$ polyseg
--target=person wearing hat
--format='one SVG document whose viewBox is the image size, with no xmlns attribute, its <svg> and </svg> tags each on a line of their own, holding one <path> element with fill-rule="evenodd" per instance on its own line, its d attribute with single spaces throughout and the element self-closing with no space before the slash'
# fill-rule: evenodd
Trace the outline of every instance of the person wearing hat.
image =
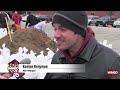
<svg viewBox="0 0 120 90">
<path fill-rule="evenodd" d="M 12 16 L 12 19 L 14 24 L 21 25 L 21 22 L 22 18 L 20 14 L 19 14 L 16 10 Z"/>
<path fill-rule="evenodd" d="M 53 16 L 52 20 L 52 24 L 55 30 L 54 37 L 56 40 L 56 44 L 59 50 L 57 51 L 53 57 L 51 64 L 80 64 L 85 65 L 85 72 L 71 73 L 47 73 L 44 79 L 116 79 L 120 78 L 120 56 L 110 48 L 106 47 L 101 44 L 95 39 L 95 35 L 91 28 L 87 26 L 88 20 L 87 16 L 85 12 L 86 11 L 57 11 Z M 110 71 L 114 71 L 118 72 L 116 74 L 114 73 L 108 72 Z"/>
</svg>

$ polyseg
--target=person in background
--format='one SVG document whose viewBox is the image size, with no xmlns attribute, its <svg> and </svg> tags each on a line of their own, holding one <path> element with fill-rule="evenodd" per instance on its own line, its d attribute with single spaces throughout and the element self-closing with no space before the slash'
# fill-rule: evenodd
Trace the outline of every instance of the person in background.
<svg viewBox="0 0 120 90">
<path fill-rule="evenodd" d="M 35 25 L 34 24 L 34 28 L 40 31 L 45 32 L 45 29 L 48 22 L 49 24 L 49 19 L 44 20 L 46 21 L 42 21 Z"/>
<path fill-rule="evenodd" d="M 18 31 L 16 30 L 21 30 L 21 26 L 17 24 L 13 24 L 9 26 L 9 29 L 14 31 L 12 32 Z"/>
<path fill-rule="evenodd" d="M 54 64 L 80 64 L 85 65 L 85 72 L 73 73 L 74 72 L 68 73 L 47 73 L 44 79 L 120 79 L 120 56 L 110 48 L 106 47 L 98 42 L 95 38 L 95 34 L 91 28 L 87 26 L 88 21 L 87 14 L 84 12 L 86 11 L 57 11 L 53 16 L 52 24 L 55 30 L 54 35 L 55 40 L 56 38 L 56 44 L 59 50 L 54 55 L 51 63 Z M 116 75 L 108 73 L 110 71 L 117 71 Z"/>
<path fill-rule="evenodd" d="M 22 18 L 21 15 L 20 16 L 16 10 L 12 16 L 12 19 L 14 23 L 15 24 L 20 25 L 21 23 Z"/>
<path fill-rule="evenodd" d="M 0 28 L 7 28 L 7 24 L 5 18 L 5 16 L 7 20 L 9 23 L 9 18 L 5 11 L 1 11 L 0 16 Z"/>
<path fill-rule="evenodd" d="M 29 28 L 33 28 L 35 24 L 36 25 L 38 22 L 38 20 L 36 16 L 35 16 L 30 12 L 27 13 L 29 14 L 26 21 L 26 23 L 25 27 L 26 29 L 28 25 Z"/>
</svg>

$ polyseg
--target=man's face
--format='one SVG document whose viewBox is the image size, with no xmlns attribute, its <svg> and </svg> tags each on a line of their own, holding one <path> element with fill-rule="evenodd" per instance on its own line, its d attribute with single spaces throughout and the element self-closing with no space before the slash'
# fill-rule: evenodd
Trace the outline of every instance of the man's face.
<svg viewBox="0 0 120 90">
<path fill-rule="evenodd" d="M 56 44 L 59 49 L 63 50 L 72 49 L 74 46 L 75 48 L 76 43 L 78 42 L 79 36 L 80 35 L 76 34 L 72 31 L 60 25 L 61 24 L 54 23 L 53 25 L 55 30 L 54 37 L 56 40 Z"/>
</svg>

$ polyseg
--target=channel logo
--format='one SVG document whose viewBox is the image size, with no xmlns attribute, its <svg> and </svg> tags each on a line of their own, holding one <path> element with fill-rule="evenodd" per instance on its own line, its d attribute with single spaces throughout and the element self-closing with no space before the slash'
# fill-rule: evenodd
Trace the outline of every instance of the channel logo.
<svg viewBox="0 0 120 90">
<path fill-rule="evenodd" d="M 107 71 L 108 77 L 109 78 L 114 78 L 118 76 L 118 70 L 115 68 L 108 68 L 108 73 Z"/>
<path fill-rule="evenodd" d="M 14 60 L 8 63 L 8 68 L 7 66 L 8 72 L 13 74 L 14 73 L 18 73 L 19 71 L 19 63 L 15 58 Z"/>
</svg>

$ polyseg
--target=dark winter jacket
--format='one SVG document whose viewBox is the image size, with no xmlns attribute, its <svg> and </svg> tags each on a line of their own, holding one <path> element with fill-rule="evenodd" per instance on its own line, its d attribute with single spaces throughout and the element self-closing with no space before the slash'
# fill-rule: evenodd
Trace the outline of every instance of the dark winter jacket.
<svg viewBox="0 0 120 90">
<path fill-rule="evenodd" d="M 7 15 L 5 14 L 0 14 L 0 28 L 7 28 L 7 26 L 5 18 L 6 17 L 8 21 Z"/>
<path fill-rule="evenodd" d="M 78 57 L 76 57 L 76 58 L 72 64 L 85 64 L 85 73 L 47 73 L 45 77 L 45 79 L 110 79 L 108 78 L 112 79 L 115 79 L 120 78 L 120 56 L 115 52 L 111 49 L 108 49 L 110 48 L 104 46 L 97 42 L 93 35 L 92 35 L 89 40 L 85 47 L 82 51 Z M 54 55 L 52 62 L 52 64 L 69 64 L 68 60 L 67 59 L 60 50 Z M 114 75 L 110 77 L 110 74 L 108 77 L 108 69 L 117 69 L 118 71 L 117 75 L 116 76 Z"/>
<path fill-rule="evenodd" d="M 31 14 L 27 17 L 26 26 L 27 26 L 29 22 L 29 26 L 32 26 L 38 23 L 38 21 L 37 17 Z"/>
</svg>

